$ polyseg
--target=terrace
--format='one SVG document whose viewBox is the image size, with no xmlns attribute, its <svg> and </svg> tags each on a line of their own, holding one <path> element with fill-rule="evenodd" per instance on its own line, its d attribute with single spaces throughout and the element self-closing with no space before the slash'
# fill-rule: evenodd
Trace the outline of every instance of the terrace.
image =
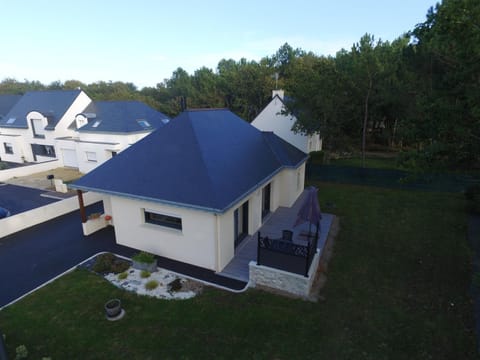
<svg viewBox="0 0 480 360">
<path fill-rule="evenodd" d="M 291 207 L 280 207 L 274 212 L 268 215 L 265 221 L 259 231 L 250 236 L 247 236 L 237 248 L 234 257 L 228 265 L 219 274 L 231 278 L 247 282 L 249 281 L 249 263 L 253 261 L 257 262 L 259 247 L 259 238 L 263 246 L 261 250 L 261 264 L 266 265 L 276 261 L 272 257 L 276 255 L 271 251 L 271 241 L 277 238 L 280 243 L 284 229 L 292 231 L 292 239 L 290 243 L 282 247 L 288 252 L 293 253 L 298 252 L 303 253 L 308 247 L 308 241 L 315 241 L 316 226 L 307 222 L 294 227 L 301 206 L 307 194 L 305 190 Z M 321 256 L 330 228 L 333 219 L 333 215 L 323 213 L 319 229 L 316 249 Z M 288 269 L 289 261 L 284 256 L 285 271 L 293 271 Z M 312 261 L 307 256 L 304 261 Z M 266 242 L 263 239 L 268 238 Z"/>
</svg>

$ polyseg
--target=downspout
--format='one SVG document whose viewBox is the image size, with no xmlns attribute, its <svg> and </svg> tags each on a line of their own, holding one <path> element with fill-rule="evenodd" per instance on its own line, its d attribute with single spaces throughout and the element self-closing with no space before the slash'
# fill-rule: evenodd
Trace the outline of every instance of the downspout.
<svg viewBox="0 0 480 360">
<path fill-rule="evenodd" d="M 77 195 L 79 203 L 81 220 L 82 220 L 82 223 L 86 223 L 87 221 L 86 213 L 84 203 L 82 190 L 77 190 Z"/>
<path fill-rule="evenodd" d="M 218 214 L 215 214 L 215 232 L 216 250 L 217 248 L 216 255 L 216 271 L 220 271 L 220 244 L 219 237 L 220 231 L 219 226 L 220 228 L 219 222 L 219 218 Z"/>
</svg>

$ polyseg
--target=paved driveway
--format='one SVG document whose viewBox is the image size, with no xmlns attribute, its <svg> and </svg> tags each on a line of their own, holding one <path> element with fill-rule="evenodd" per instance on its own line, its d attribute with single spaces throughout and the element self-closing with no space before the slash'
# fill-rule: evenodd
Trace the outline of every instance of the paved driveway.
<svg viewBox="0 0 480 360">
<path fill-rule="evenodd" d="M 17 298 L 67 270 L 89 257 L 101 251 L 110 251 L 130 257 L 135 251 L 129 248 L 117 245 L 115 241 L 113 229 L 108 228 L 87 237 L 83 236 L 79 212 L 79 210 L 11 235 L 0 240 L 0 274 L 2 274 L 0 281 L 0 308 Z"/>
<path fill-rule="evenodd" d="M 48 191 L 25 187 L 7 184 L 0 184 L 0 207 L 6 208 L 13 215 L 58 201 L 60 199 L 56 199 L 49 197 L 41 196 L 41 194 L 48 194 Z"/>
<path fill-rule="evenodd" d="M 21 296 L 62 273 L 95 254 L 102 251 L 107 251 L 130 257 L 139 251 L 137 250 L 116 244 L 113 228 L 109 227 L 86 237 L 83 235 L 79 210 L 0 239 L 0 308 Z M 158 263 L 160 267 L 236 290 L 242 289 L 246 286 L 245 282 L 229 279 L 216 274 L 212 271 L 158 256 Z M 95 212 L 101 210 L 101 202 L 87 207 L 87 213 Z"/>
</svg>

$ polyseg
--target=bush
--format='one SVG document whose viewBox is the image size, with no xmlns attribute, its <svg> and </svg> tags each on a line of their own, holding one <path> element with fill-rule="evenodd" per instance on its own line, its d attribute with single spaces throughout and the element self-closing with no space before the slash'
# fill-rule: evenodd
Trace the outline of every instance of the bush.
<svg viewBox="0 0 480 360">
<path fill-rule="evenodd" d="M 100 273 L 104 273 L 110 271 L 112 265 L 116 259 L 115 255 L 111 253 L 105 253 L 98 256 L 97 257 L 95 263 L 92 268 L 94 272 Z"/>
<path fill-rule="evenodd" d="M 152 280 L 148 281 L 145 285 L 145 288 L 148 290 L 152 290 L 158 287 L 159 284 L 158 281 L 154 280 Z"/>
<path fill-rule="evenodd" d="M 155 260 L 155 256 L 152 254 L 147 252 L 143 252 L 143 251 L 133 256 L 132 259 L 138 262 L 140 262 L 150 264 L 154 262 Z"/>
<path fill-rule="evenodd" d="M 314 151 L 316 152 L 312 152 L 309 154 L 310 156 L 309 162 L 312 164 L 324 164 L 325 160 L 325 155 L 326 155 L 324 151 Z"/>
<path fill-rule="evenodd" d="M 146 278 L 150 277 L 151 274 L 149 274 L 151 273 L 145 270 L 142 270 L 140 274 L 141 278 Z"/>
<path fill-rule="evenodd" d="M 121 259 L 116 259 L 112 264 L 110 268 L 110 271 L 116 274 L 125 272 L 130 266 L 130 264 L 128 261 Z"/>
<path fill-rule="evenodd" d="M 176 278 L 176 279 L 169 283 L 168 286 L 168 291 L 171 292 L 176 292 L 181 290 L 182 286 L 181 280 L 180 278 Z"/>
<path fill-rule="evenodd" d="M 128 273 L 125 271 L 123 272 L 118 275 L 118 279 L 121 280 L 126 279 L 128 277 Z"/>
</svg>

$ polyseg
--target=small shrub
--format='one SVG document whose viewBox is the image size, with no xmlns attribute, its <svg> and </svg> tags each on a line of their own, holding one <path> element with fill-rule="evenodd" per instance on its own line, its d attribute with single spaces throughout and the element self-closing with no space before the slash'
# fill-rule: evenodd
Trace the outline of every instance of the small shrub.
<svg viewBox="0 0 480 360">
<path fill-rule="evenodd" d="M 88 218 L 89 220 L 96 219 L 100 218 L 101 214 L 102 213 L 96 212 L 94 213 L 90 213 L 92 214 L 88 215 Z"/>
<path fill-rule="evenodd" d="M 126 279 L 128 277 L 128 273 L 125 271 L 123 272 L 118 275 L 118 279 L 121 280 Z"/>
<path fill-rule="evenodd" d="M 151 273 L 145 270 L 142 270 L 140 274 L 141 278 L 146 278 L 150 277 L 151 274 L 149 274 Z"/>
<path fill-rule="evenodd" d="M 125 272 L 130 266 L 130 264 L 128 261 L 121 259 L 116 259 L 112 264 L 110 268 L 111 272 L 115 273 L 116 274 Z"/>
<path fill-rule="evenodd" d="M 155 256 L 152 254 L 147 252 L 143 252 L 143 251 L 133 256 L 132 259 L 138 262 L 140 262 L 150 264 L 154 262 L 155 260 Z"/>
<path fill-rule="evenodd" d="M 169 283 L 168 286 L 168 291 L 171 292 L 177 292 L 181 290 L 182 286 L 181 280 L 180 278 L 176 278 L 176 279 Z"/>
<path fill-rule="evenodd" d="M 16 355 L 15 359 L 23 359 L 28 357 L 28 351 L 25 345 L 21 345 L 16 348 Z"/>
<path fill-rule="evenodd" d="M 152 290 L 158 287 L 159 284 L 158 281 L 154 280 L 152 280 L 148 281 L 145 285 L 145 288 L 148 290 Z"/>
<path fill-rule="evenodd" d="M 105 253 L 98 256 L 97 257 L 95 263 L 92 268 L 92 270 L 98 273 L 102 273 L 110 271 L 112 265 L 116 259 L 115 255 L 111 253 Z"/>
</svg>

